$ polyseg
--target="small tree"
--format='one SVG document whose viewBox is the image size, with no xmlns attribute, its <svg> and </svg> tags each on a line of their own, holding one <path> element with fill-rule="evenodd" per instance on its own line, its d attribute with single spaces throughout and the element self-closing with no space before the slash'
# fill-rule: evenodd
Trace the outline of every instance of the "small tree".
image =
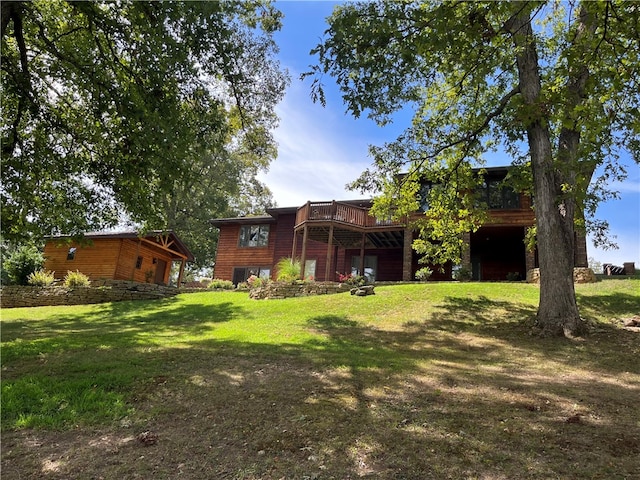
<svg viewBox="0 0 640 480">
<path fill-rule="evenodd" d="M 9 253 L 7 258 L 3 262 L 2 266 L 3 272 L 3 277 L 6 277 L 9 284 L 23 285 L 27 285 L 29 276 L 43 267 L 44 263 L 44 257 L 41 251 L 35 245 L 23 245 L 14 250 Z"/>
</svg>

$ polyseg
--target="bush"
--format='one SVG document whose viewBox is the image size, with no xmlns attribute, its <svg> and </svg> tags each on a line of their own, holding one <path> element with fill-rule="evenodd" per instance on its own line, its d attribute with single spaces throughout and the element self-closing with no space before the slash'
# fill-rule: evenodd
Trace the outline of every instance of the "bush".
<svg viewBox="0 0 640 480">
<path fill-rule="evenodd" d="M 64 279 L 64 285 L 69 288 L 74 287 L 86 287 L 90 285 L 90 281 L 87 275 L 86 275 L 81 272 L 77 271 L 73 272 L 74 271 L 68 271 Z"/>
<path fill-rule="evenodd" d="M 521 280 L 520 274 L 517 272 L 508 272 L 506 276 L 506 280 L 512 282 Z"/>
<path fill-rule="evenodd" d="M 292 282 L 300 278 L 301 270 L 301 264 L 299 260 L 290 258 L 283 258 L 279 260 L 276 266 L 277 272 L 277 281 Z"/>
<path fill-rule="evenodd" d="M 55 280 L 54 273 L 43 269 L 40 269 L 30 274 L 27 281 L 28 284 L 34 286 L 48 286 L 52 284 Z"/>
<path fill-rule="evenodd" d="M 258 288 L 264 285 L 264 281 L 262 278 L 258 277 L 255 275 L 251 275 L 247 280 L 248 287 L 251 289 L 252 288 Z"/>
<path fill-rule="evenodd" d="M 44 257 L 38 248 L 32 245 L 24 245 L 14 250 L 8 254 L 7 258 L 3 260 L 2 269 L 4 273 L 9 284 L 26 285 L 31 274 L 43 268 L 44 262 Z"/>
<path fill-rule="evenodd" d="M 469 268 L 463 267 L 458 267 L 460 268 L 455 269 L 453 273 L 453 278 L 458 281 L 468 281 L 472 279 L 472 272 Z"/>
<path fill-rule="evenodd" d="M 423 267 L 416 271 L 415 276 L 416 280 L 421 281 L 426 281 L 429 279 L 433 272 L 429 267 Z"/>
<path fill-rule="evenodd" d="M 340 283 L 342 283 L 353 286 L 363 286 L 367 284 L 367 277 L 365 276 L 349 274 L 343 274 L 336 272 L 338 275 L 338 279 Z"/>
<path fill-rule="evenodd" d="M 227 280 L 218 279 L 214 279 L 209 283 L 208 288 L 213 289 L 220 289 L 229 290 L 234 288 L 233 284 L 231 281 Z"/>
</svg>

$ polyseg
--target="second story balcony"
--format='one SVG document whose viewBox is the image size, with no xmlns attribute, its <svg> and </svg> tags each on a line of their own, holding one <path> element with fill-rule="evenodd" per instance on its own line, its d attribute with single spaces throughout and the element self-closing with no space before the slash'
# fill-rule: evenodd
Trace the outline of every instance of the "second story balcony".
<svg viewBox="0 0 640 480">
<path fill-rule="evenodd" d="M 299 232 L 306 228 L 309 238 L 327 243 L 330 234 L 333 241 L 345 247 L 352 247 L 361 244 L 363 237 L 368 246 L 381 248 L 386 247 L 401 247 L 406 223 L 387 219 L 378 219 L 371 215 L 369 208 L 345 202 L 333 201 L 329 202 L 308 202 L 297 210 L 294 231 Z"/>
</svg>

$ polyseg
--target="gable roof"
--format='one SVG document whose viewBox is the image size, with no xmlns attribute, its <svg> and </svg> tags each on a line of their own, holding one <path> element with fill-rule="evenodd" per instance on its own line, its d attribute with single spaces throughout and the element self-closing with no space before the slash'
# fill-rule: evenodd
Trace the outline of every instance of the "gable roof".
<svg viewBox="0 0 640 480">
<path fill-rule="evenodd" d="M 166 231 L 158 230 L 149 231 L 144 235 L 140 235 L 137 231 L 131 230 L 127 231 L 101 232 L 87 232 L 81 238 L 89 240 L 110 239 L 142 239 L 148 242 L 154 243 L 170 253 L 174 253 L 173 258 L 182 258 L 193 263 L 194 257 L 192 253 L 175 232 L 170 230 Z M 50 236 L 44 237 L 49 240 L 69 241 L 78 238 L 70 235 L 59 235 L 57 236 Z"/>
</svg>

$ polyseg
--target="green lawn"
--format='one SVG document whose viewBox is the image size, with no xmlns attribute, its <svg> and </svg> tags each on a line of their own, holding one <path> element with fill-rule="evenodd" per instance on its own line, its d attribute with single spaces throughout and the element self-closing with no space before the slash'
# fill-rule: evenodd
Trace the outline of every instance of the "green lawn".
<svg viewBox="0 0 640 480">
<path fill-rule="evenodd" d="M 608 280 L 576 287 L 581 313 L 592 325 L 588 337 L 573 339 L 538 339 L 532 322 L 538 300 L 538 287 L 520 283 L 433 283 L 377 287 L 375 296 L 355 297 L 348 294 L 255 302 L 240 292 L 207 292 L 181 295 L 173 299 L 80 306 L 2 310 L 2 471 L 7 477 L 56 478 L 243 478 L 247 479 L 314 478 L 636 478 L 640 476 L 640 361 L 640 333 L 623 328 L 622 320 L 640 314 L 640 280 Z M 147 447 L 138 435 L 147 430 L 156 441 Z"/>
</svg>

